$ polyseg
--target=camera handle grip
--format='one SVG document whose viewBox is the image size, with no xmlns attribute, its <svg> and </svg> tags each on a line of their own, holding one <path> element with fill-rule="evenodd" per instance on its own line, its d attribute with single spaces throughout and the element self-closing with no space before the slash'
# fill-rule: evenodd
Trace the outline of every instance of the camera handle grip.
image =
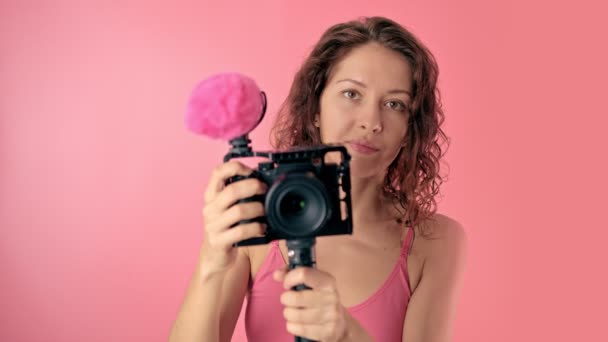
<svg viewBox="0 0 608 342">
<path fill-rule="evenodd" d="M 233 247 L 245 246 L 247 245 L 267 243 L 268 242 L 266 237 L 256 237 L 233 243 Z M 257 171 L 254 170 L 254 172 L 248 176 L 237 175 L 230 177 L 225 181 L 225 186 L 235 182 L 246 179 L 251 178 L 259 178 Z M 264 201 L 265 195 L 258 194 L 251 197 L 240 199 L 233 204 L 234 205 L 242 203 L 253 202 L 261 202 L 263 205 Z M 265 216 L 262 216 L 251 219 L 242 220 L 237 222 L 230 227 L 231 228 L 241 225 L 256 222 L 262 223 L 266 223 L 266 219 Z"/>
<path fill-rule="evenodd" d="M 299 266 L 315 268 L 316 263 L 315 251 L 314 247 L 316 242 L 315 237 L 311 238 L 291 239 L 286 241 L 288 251 L 289 267 L 290 270 Z M 296 291 L 309 290 L 312 289 L 304 284 L 299 284 L 291 288 Z M 299 336 L 295 336 L 295 342 L 316 342 Z"/>
</svg>

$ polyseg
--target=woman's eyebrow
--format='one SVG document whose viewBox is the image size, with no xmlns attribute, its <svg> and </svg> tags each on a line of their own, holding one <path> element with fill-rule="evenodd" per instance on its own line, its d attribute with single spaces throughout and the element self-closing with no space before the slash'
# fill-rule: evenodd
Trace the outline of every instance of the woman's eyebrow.
<svg viewBox="0 0 608 342">
<path fill-rule="evenodd" d="M 336 83 L 345 82 L 351 82 L 356 84 L 360 86 L 365 88 L 366 86 L 365 84 L 359 81 L 358 81 L 351 79 L 343 79 L 341 80 L 336 82 Z"/>
<path fill-rule="evenodd" d="M 364 88 L 366 88 L 366 85 L 363 83 L 359 81 L 351 79 L 343 79 L 338 81 L 335 83 L 346 82 L 350 82 L 358 85 Z M 387 92 L 390 94 L 402 93 L 406 94 L 411 97 L 411 93 L 409 91 L 402 89 L 394 89 Z"/>
</svg>

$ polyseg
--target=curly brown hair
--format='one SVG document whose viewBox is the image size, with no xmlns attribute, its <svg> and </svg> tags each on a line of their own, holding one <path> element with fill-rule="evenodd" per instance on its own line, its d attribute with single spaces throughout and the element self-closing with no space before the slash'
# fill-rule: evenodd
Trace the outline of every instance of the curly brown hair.
<svg viewBox="0 0 608 342">
<path fill-rule="evenodd" d="M 441 129 L 444 119 L 440 95 L 437 85 L 438 67 L 433 54 L 410 32 L 394 21 L 381 17 L 365 17 L 360 19 L 334 25 L 324 33 L 296 74 L 286 101 L 282 104 L 271 132 L 271 142 L 274 148 L 285 149 L 297 146 L 312 146 L 321 144 L 320 133 L 314 123 L 314 114 L 320 112 L 320 97 L 334 66 L 354 48 L 370 42 L 378 43 L 405 56 L 413 72 L 412 97 L 407 133 L 402 142 L 404 146 L 387 170 L 383 185 L 384 194 L 390 198 L 401 214 L 400 223 L 416 227 L 423 220 L 432 216 L 437 210 L 436 196 L 444 179 L 439 175 L 441 157 L 446 154 L 441 145 L 449 146 L 449 139 Z"/>
</svg>

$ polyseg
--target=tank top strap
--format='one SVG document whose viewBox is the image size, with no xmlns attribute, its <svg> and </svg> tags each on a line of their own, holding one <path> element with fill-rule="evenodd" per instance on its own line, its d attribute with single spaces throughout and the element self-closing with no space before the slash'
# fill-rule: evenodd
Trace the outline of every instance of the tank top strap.
<svg viewBox="0 0 608 342">
<path fill-rule="evenodd" d="M 405 256 L 410 254 L 413 241 L 415 233 L 414 231 L 414 227 L 408 227 L 408 230 L 406 234 L 406 238 L 404 240 L 401 250 L 401 257 L 405 257 Z"/>
<path fill-rule="evenodd" d="M 278 240 L 274 240 L 269 243 L 270 246 L 267 253 L 261 265 L 254 278 L 250 280 L 250 286 L 258 282 L 259 278 L 265 275 L 266 273 L 274 271 L 273 267 L 274 268 L 278 267 L 276 263 L 284 264 L 278 244 Z"/>
<path fill-rule="evenodd" d="M 280 261 L 282 262 L 280 263 L 285 263 L 281 250 L 279 246 L 279 240 L 273 240 L 268 244 L 270 245 L 269 252 L 269 256 L 272 256 Z"/>
</svg>

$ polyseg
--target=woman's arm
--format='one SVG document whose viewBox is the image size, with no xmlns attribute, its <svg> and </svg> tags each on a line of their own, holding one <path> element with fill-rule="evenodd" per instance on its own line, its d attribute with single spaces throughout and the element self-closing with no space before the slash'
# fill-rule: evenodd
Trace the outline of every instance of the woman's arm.
<svg viewBox="0 0 608 342">
<path fill-rule="evenodd" d="M 431 223 L 433 239 L 429 240 L 420 240 L 424 245 L 424 260 L 421 279 L 410 300 L 408 307 L 403 329 L 402 340 L 409 342 L 451 342 L 452 326 L 455 316 L 457 303 L 462 282 L 467 250 L 467 241 L 465 231 L 459 223 L 442 215 L 437 215 L 436 220 Z"/>
<path fill-rule="evenodd" d="M 170 333 L 169 342 L 199 342 L 203 341 L 216 342 L 229 342 L 240 313 L 247 288 L 250 270 L 250 263 L 248 255 L 244 249 L 245 247 L 239 247 L 237 254 L 237 259 L 234 265 L 228 272 L 219 274 L 206 272 L 204 268 L 200 267 L 201 261 L 192 278 L 184 300 Z"/>
<path fill-rule="evenodd" d="M 258 179 L 248 177 L 254 170 L 235 160 L 218 165 L 213 171 L 204 194 L 204 207 L 202 211 L 204 232 L 203 242 L 199 254 L 198 263 L 182 305 L 170 333 L 170 342 L 207 342 L 229 341 L 241 308 L 246 291 L 250 274 L 250 259 L 247 247 L 232 247 L 235 242 L 262 235 L 265 229 L 263 225 L 256 222 L 233 226 L 241 221 L 255 218 L 264 214 L 263 204 L 258 202 L 237 203 L 239 200 L 265 193 L 267 186 Z M 228 179 L 236 175 L 243 176 L 247 179 L 225 185 Z"/>
</svg>

